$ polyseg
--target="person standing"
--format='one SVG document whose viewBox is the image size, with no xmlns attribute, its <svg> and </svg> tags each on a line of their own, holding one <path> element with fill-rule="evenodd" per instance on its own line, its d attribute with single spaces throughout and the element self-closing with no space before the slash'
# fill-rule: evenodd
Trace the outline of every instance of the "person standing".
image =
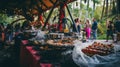
<svg viewBox="0 0 120 67">
<path fill-rule="evenodd" d="M 90 39 L 91 33 L 91 29 L 89 20 L 87 18 L 86 22 L 84 30 L 85 30 L 86 34 L 86 38 L 89 39 Z"/>
<path fill-rule="evenodd" d="M 93 39 L 95 39 L 96 41 L 97 37 L 97 32 L 98 24 L 95 18 L 93 19 L 92 28 L 92 35 Z"/>
<path fill-rule="evenodd" d="M 62 21 L 63 32 L 65 33 L 69 33 L 69 25 L 67 23 L 67 18 L 63 18 Z"/>
<path fill-rule="evenodd" d="M 4 30 L 4 26 L 1 22 L 0 27 L 0 48 L 1 50 L 4 46 L 5 35 Z"/>
<path fill-rule="evenodd" d="M 114 26 L 112 21 L 109 21 L 108 25 L 107 26 L 107 35 L 106 42 L 108 42 L 109 36 L 111 36 L 114 42 L 113 34 L 114 30 Z"/>
<path fill-rule="evenodd" d="M 10 44 L 11 41 L 12 43 L 13 37 L 13 26 L 10 24 L 8 24 L 5 30 L 5 37 L 6 35 L 5 39 L 8 44 Z"/>
<path fill-rule="evenodd" d="M 117 37 L 116 44 L 118 40 L 119 42 L 120 40 L 120 22 L 119 18 L 116 18 L 116 21 L 114 27 L 115 27 L 115 31 L 117 35 Z"/>
<path fill-rule="evenodd" d="M 75 21 L 75 25 L 73 25 L 73 32 L 79 33 L 80 35 L 81 29 L 81 20 L 78 19 L 80 18 L 77 18 L 73 21 Z"/>
</svg>

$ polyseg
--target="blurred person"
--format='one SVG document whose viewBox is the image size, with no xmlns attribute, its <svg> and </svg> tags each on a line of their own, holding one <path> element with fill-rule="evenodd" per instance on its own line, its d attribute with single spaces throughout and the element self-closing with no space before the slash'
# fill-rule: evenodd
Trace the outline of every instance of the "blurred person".
<svg viewBox="0 0 120 67">
<path fill-rule="evenodd" d="M 81 31 L 81 19 L 80 21 L 78 17 L 76 20 L 76 26 L 79 34 Z"/>
<path fill-rule="evenodd" d="M 95 39 L 96 41 L 97 37 L 97 32 L 98 24 L 95 18 L 93 18 L 92 29 L 91 27 L 92 31 L 92 35 L 93 39 Z"/>
<path fill-rule="evenodd" d="M 0 27 L 0 49 L 2 49 L 4 45 L 2 44 L 4 44 L 5 36 L 4 30 L 4 26 L 1 22 Z"/>
<path fill-rule="evenodd" d="M 115 32 L 117 35 L 117 40 L 115 41 L 117 44 L 117 41 L 120 41 L 120 21 L 118 17 L 117 17 L 114 25 L 115 31 Z"/>
<path fill-rule="evenodd" d="M 90 39 L 91 33 L 91 27 L 90 22 L 87 18 L 85 25 L 84 31 L 86 32 L 86 38 L 89 39 Z"/>
<path fill-rule="evenodd" d="M 12 41 L 13 37 L 13 28 L 11 24 L 8 24 L 5 30 L 5 34 L 6 38 L 5 38 L 8 43 L 10 43 Z"/>
<path fill-rule="evenodd" d="M 75 25 L 73 27 L 73 32 L 77 32 L 80 33 L 81 31 L 81 20 L 78 19 L 80 18 L 77 18 L 73 21 L 75 21 Z"/>
<path fill-rule="evenodd" d="M 13 37 L 14 37 L 19 33 L 21 28 L 20 23 L 19 23 L 17 24 L 16 24 L 14 28 L 15 28 L 14 32 L 13 33 Z"/>
<path fill-rule="evenodd" d="M 4 24 L 2 23 L 0 23 L 1 30 L 4 31 L 5 29 Z"/>
<path fill-rule="evenodd" d="M 22 30 L 28 30 L 32 28 L 30 22 L 31 21 L 24 21 L 22 25 Z"/>
<path fill-rule="evenodd" d="M 106 42 L 108 42 L 109 36 L 111 36 L 113 41 L 114 41 L 113 35 L 114 29 L 114 25 L 112 21 L 109 21 L 107 27 L 107 33 Z"/>
<path fill-rule="evenodd" d="M 62 21 L 63 32 L 66 33 L 70 32 L 69 31 L 69 25 L 67 23 L 67 18 L 63 18 Z"/>
<path fill-rule="evenodd" d="M 20 23 L 19 23 L 15 25 L 15 32 L 19 32 L 20 28 Z"/>
</svg>

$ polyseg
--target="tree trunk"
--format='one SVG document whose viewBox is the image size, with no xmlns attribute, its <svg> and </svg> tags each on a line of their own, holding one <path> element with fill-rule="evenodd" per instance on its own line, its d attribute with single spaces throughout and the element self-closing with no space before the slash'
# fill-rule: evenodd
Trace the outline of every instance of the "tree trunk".
<svg viewBox="0 0 120 67">
<path fill-rule="evenodd" d="M 101 19 L 102 20 L 104 12 L 105 6 L 105 0 L 104 0 L 102 12 Z"/>
<path fill-rule="evenodd" d="M 117 16 L 119 16 L 120 12 L 120 0 L 116 0 L 116 5 L 117 3 L 116 7 L 117 5 Z"/>
<path fill-rule="evenodd" d="M 115 0 L 113 0 L 113 2 L 112 13 L 113 15 L 117 14 L 117 9 L 115 3 L 116 3 Z"/>
<path fill-rule="evenodd" d="M 110 0 L 110 6 L 109 10 L 110 12 L 112 8 L 112 4 L 113 0 Z"/>
<path fill-rule="evenodd" d="M 108 0 L 106 0 L 106 9 L 105 13 L 107 18 L 108 18 Z"/>
<path fill-rule="evenodd" d="M 96 4 L 94 0 L 93 1 L 93 6 L 92 17 L 94 17 L 95 5 L 96 7 L 95 3 Z"/>
<path fill-rule="evenodd" d="M 88 16 L 89 10 L 89 0 L 87 0 L 87 7 L 86 14 L 86 18 L 90 17 Z"/>
<path fill-rule="evenodd" d="M 89 8 L 89 0 L 87 0 L 87 11 Z"/>
<path fill-rule="evenodd" d="M 80 20 L 82 15 L 82 11 L 81 4 L 82 0 L 80 0 L 80 5 L 79 16 Z"/>
</svg>

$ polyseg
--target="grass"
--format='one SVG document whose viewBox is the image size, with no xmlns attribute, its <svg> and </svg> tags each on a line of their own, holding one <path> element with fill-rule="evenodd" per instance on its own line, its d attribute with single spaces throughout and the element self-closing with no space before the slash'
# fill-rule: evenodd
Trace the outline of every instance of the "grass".
<svg viewBox="0 0 120 67">
<path fill-rule="evenodd" d="M 106 34 L 98 34 L 98 40 L 105 40 L 106 38 Z"/>
<path fill-rule="evenodd" d="M 101 40 L 106 40 L 106 34 L 98 34 L 98 38 L 96 39 Z M 113 38 L 109 37 L 110 40 Z"/>
</svg>

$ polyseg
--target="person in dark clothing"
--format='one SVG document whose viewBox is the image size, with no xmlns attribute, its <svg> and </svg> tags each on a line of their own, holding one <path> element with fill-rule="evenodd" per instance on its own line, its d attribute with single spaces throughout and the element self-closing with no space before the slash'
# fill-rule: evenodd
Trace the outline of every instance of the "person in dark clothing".
<svg viewBox="0 0 120 67">
<path fill-rule="evenodd" d="M 14 41 L 15 43 L 13 47 L 14 47 L 15 57 L 16 55 L 17 61 L 15 62 L 17 62 L 19 66 L 20 64 L 19 65 L 20 61 L 20 49 L 22 41 L 24 36 L 22 32 L 19 31 L 16 35 L 15 33 Z"/>
<path fill-rule="evenodd" d="M 98 24 L 95 18 L 93 19 L 92 30 L 92 35 L 93 39 L 97 39 L 97 32 Z"/>
<path fill-rule="evenodd" d="M 10 43 L 13 39 L 13 28 L 11 24 L 8 24 L 6 30 L 5 28 L 5 33 L 6 39 L 5 37 L 6 42 Z"/>
<path fill-rule="evenodd" d="M 67 18 L 63 18 L 62 21 L 62 25 L 63 31 L 64 33 L 68 33 L 69 31 L 69 25 L 67 23 Z"/>
<path fill-rule="evenodd" d="M 4 27 L 1 23 L 0 25 L 0 49 L 1 49 L 5 46 L 3 45 L 4 43 L 5 37 L 4 28 Z"/>
<path fill-rule="evenodd" d="M 77 18 L 73 21 L 75 21 L 75 24 L 73 26 L 73 32 L 77 32 L 80 33 L 81 29 L 80 21 L 81 22 L 79 19 L 80 18 Z"/>
<path fill-rule="evenodd" d="M 29 21 L 24 21 L 26 22 L 23 22 L 22 28 L 23 30 L 27 30 L 31 29 L 31 26 Z"/>
<path fill-rule="evenodd" d="M 79 33 L 81 32 L 81 26 L 80 22 L 81 22 L 77 17 L 76 21 L 76 25 Z"/>
<path fill-rule="evenodd" d="M 23 33 L 19 33 L 16 35 L 15 36 L 14 40 L 15 38 L 15 46 L 20 46 L 21 42 L 22 41 L 24 36 L 23 37 Z"/>
<path fill-rule="evenodd" d="M 0 23 L 1 30 L 4 31 L 5 27 L 4 29 L 4 24 L 2 23 Z"/>
<path fill-rule="evenodd" d="M 120 40 L 120 21 L 117 17 L 116 20 L 116 21 L 114 25 L 115 31 L 116 35 L 117 33 L 117 37 L 116 44 L 118 40 L 119 42 Z"/>
<path fill-rule="evenodd" d="M 109 21 L 108 25 L 107 26 L 107 35 L 106 42 L 108 42 L 109 36 L 111 36 L 114 42 L 113 34 L 114 30 L 114 26 L 112 21 Z"/>
<path fill-rule="evenodd" d="M 15 32 L 18 32 L 20 29 L 20 23 L 19 23 L 15 25 Z"/>
</svg>

